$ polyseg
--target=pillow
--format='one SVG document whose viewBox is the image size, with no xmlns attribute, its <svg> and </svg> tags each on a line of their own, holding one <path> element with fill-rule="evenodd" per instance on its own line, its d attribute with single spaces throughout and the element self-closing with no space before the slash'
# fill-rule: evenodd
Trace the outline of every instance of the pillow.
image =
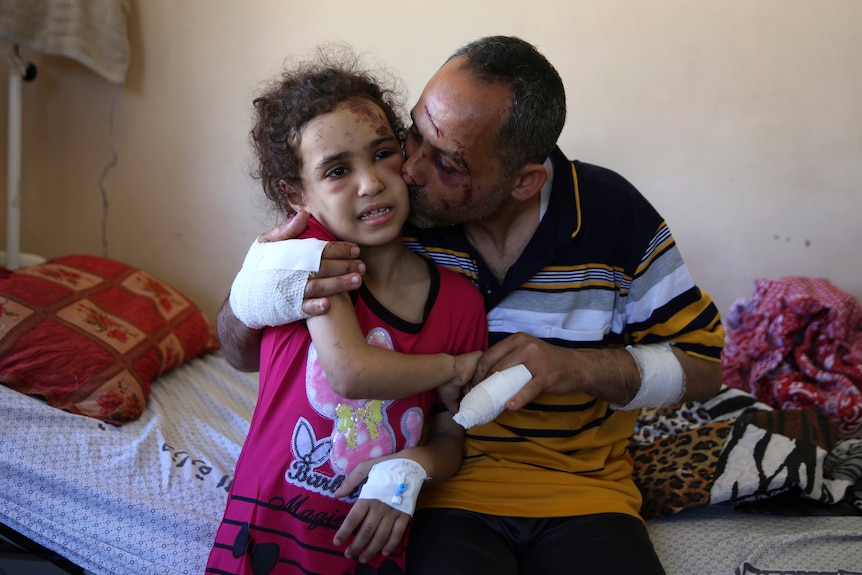
<svg viewBox="0 0 862 575">
<path fill-rule="evenodd" d="M 0 381 L 22 393 L 44 397 L 51 406 L 118 425 L 138 418 L 147 404 L 152 380 L 196 356 L 219 350 L 218 341 L 212 324 L 195 304 L 178 291 L 149 273 L 110 259 L 85 255 L 70 255 L 53 259 L 41 264 L 16 270 L 0 280 Z"/>
<path fill-rule="evenodd" d="M 641 515 L 647 519 L 669 516 L 685 509 L 706 505 L 711 502 L 711 489 L 722 451 L 734 425 L 734 420 L 703 423 L 689 430 L 658 438 L 651 444 L 630 444 L 628 450 L 634 462 L 633 478 L 643 496 Z"/>
</svg>

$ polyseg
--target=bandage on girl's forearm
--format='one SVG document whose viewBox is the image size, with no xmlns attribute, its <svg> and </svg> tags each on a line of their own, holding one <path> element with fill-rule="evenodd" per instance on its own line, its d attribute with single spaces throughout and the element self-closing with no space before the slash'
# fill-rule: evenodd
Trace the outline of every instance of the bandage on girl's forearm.
<svg viewBox="0 0 862 575">
<path fill-rule="evenodd" d="M 372 466 L 366 482 L 362 487 L 358 499 L 375 499 L 387 504 L 396 509 L 412 516 L 420 489 L 427 476 L 424 468 L 414 460 L 405 458 L 397 458 L 383 461 Z"/>
<path fill-rule="evenodd" d="M 652 408 L 677 403 L 684 397 L 686 389 L 686 382 L 685 373 L 678 359 L 674 354 L 670 344 L 652 344 L 648 345 L 628 346 L 626 349 L 634 359 L 639 371 L 641 383 L 638 392 L 634 398 L 625 405 L 610 405 L 615 409 L 628 411 L 643 408 Z"/>
</svg>

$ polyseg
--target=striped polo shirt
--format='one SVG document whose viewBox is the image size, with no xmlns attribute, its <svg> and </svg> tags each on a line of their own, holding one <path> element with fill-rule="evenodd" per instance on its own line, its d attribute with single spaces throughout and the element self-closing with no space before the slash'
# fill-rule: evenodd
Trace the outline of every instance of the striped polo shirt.
<svg viewBox="0 0 862 575">
<path fill-rule="evenodd" d="M 405 242 L 415 250 L 470 278 L 483 293 L 489 325 L 489 342 L 493 344 L 514 332 L 524 332 L 559 346 L 577 348 L 672 342 L 688 354 L 718 362 L 724 339 L 719 313 L 709 296 L 694 284 L 665 221 L 641 194 L 621 176 L 605 168 L 567 159 L 558 148 L 551 155 L 553 180 L 547 206 L 535 234 L 500 284 L 459 227 L 420 230 L 409 226 L 405 230 Z M 420 507 L 452 507 L 503 516 L 547 517 L 619 512 L 637 516 L 642 499 L 631 478 L 632 464 L 625 450 L 635 422 L 636 412 L 615 411 L 606 402 L 579 392 L 563 395 L 543 394 L 519 411 L 505 411 L 494 422 L 467 430 L 464 465 L 452 479 L 423 489 Z"/>
</svg>

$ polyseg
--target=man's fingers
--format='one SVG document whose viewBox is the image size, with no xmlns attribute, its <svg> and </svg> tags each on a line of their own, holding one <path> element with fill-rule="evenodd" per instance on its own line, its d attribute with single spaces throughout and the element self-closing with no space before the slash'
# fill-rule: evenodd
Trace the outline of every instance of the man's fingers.
<svg viewBox="0 0 862 575">
<path fill-rule="evenodd" d="M 358 258 L 360 254 L 360 248 L 355 244 L 350 242 L 338 241 L 332 241 L 327 244 L 323 251 L 322 256 L 324 259 L 345 260 Z"/>
<path fill-rule="evenodd" d="M 317 298 L 313 299 L 307 299 L 302 302 L 302 311 L 310 316 L 317 316 L 325 314 L 330 309 L 330 301 L 326 298 Z"/>
<path fill-rule="evenodd" d="M 300 212 L 300 213 L 282 222 L 273 228 L 263 233 L 259 237 L 259 242 L 270 242 L 291 239 L 295 238 L 306 229 L 309 215 L 308 212 Z"/>
<path fill-rule="evenodd" d="M 541 387 L 538 384 L 531 381 L 512 397 L 507 401 L 506 408 L 510 410 L 516 410 L 520 409 L 538 396 L 542 391 Z"/>
<path fill-rule="evenodd" d="M 320 277 L 309 279 L 305 287 L 304 298 L 306 300 L 317 298 L 324 298 L 350 291 L 357 289 L 362 284 L 362 276 L 358 273 L 351 273 L 347 275 L 340 275 L 336 277 Z"/>
<path fill-rule="evenodd" d="M 318 272 L 314 273 L 312 277 L 316 279 L 319 278 L 332 278 L 353 273 L 365 273 L 365 263 L 357 259 L 327 259 L 324 255 L 324 259 L 321 260 Z M 324 253 L 332 244 L 330 243 L 324 251 Z"/>
<path fill-rule="evenodd" d="M 486 350 L 480 358 L 474 373 L 473 381 L 478 383 L 494 372 L 510 366 L 508 365 L 500 367 L 499 362 L 504 361 L 508 361 L 508 357 L 516 348 L 514 336 L 509 336 Z"/>
</svg>

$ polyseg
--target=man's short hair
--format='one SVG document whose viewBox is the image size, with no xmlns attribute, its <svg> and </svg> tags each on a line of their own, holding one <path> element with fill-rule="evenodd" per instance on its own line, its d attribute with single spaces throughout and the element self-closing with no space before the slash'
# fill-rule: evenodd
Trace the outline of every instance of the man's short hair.
<svg viewBox="0 0 862 575">
<path fill-rule="evenodd" d="M 511 112 L 500 127 L 496 143 L 500 154 L 503 172 L 509 175 L 527 163 L 542 163 L 552 151 L 565 123 L 566 111 L 565 91 L 562 80 L 553 65 L 531 44 L 517 37 L 501 36 L 491 36 L 478 39 L 457 50 L 448 60 L 464 56 L 463 68 L 469 71 L 480 81 L 490 83 L 500 83 L 511 87 Z"/>
</svg>

